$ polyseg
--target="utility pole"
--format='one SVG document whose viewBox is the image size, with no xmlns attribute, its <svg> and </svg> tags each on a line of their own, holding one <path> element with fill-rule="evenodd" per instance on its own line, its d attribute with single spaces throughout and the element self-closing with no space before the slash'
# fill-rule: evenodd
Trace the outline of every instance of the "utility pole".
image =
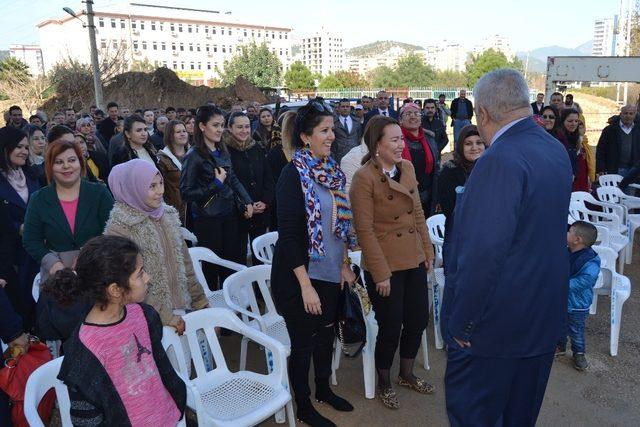
<svg viewBox="0 0 640 427">
<path fill-rule="evenodd" d="M 104 109 L 105 105 L 104 104 L 101 79 L 98 56 L 96 37 L 96 28 L 94 23 L 93 0 L 86 0 L 85 2 L 87 6 L 87 16 L 89 35 L 92 69 L 93 67 L 93 73 L 95 97 L 96 106 L 100 109 Z"/>
</svg>

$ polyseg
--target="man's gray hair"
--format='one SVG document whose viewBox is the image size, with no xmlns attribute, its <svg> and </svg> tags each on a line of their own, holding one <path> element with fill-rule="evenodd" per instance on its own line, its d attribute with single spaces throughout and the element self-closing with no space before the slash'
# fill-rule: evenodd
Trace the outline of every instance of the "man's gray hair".
<svg viewBox="0 0 640 427">
<path fill-rule="evenodd" d="M 502 68 L 490 72 L 481 77 L 475 86 L 473 93 L 476 110 L 479 111 L 480 107 L 485 108 L 494 121 L 501 122 L 508 118 L 510 113 L 516 110 L 527 108 L 531 109 L 529 97 L 529 88 L 524 78 L 520 72 L 514 69 Z"/>
</svg>

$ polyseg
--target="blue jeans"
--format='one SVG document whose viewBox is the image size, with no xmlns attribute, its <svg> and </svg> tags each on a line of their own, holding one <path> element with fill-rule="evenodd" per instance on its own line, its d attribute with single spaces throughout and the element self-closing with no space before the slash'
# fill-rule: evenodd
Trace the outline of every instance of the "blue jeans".
<svg viewBox="0 0 640 427">
<path fill-rule="evenodd" d="M 471 122 L 471 121 L 467 119 L 453 119 L 454 135 L 454 146 L 457 146 L 458 141 L 458 137 L 460 133 L 461 130 L 466 126 L 472 123 Z"/>
<path fill-rule="evenodd" d="M 567 327 L 567 331 L 563 334 L 559 344 L 560 347 L 566 347 L 567 341 L 567 334 L 571 340 L 571 349 L 574 354 L 579 353 L 585 353 L 585 328 L 586 320 L 589 314 L 588 310 L 583 311 L 574 311 L 568 313 Z"/>
</svg>

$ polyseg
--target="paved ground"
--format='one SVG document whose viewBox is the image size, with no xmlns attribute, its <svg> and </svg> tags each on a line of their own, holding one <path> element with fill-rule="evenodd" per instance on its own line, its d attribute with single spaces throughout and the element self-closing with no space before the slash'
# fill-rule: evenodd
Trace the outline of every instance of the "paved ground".
<svg viewBox="0 0 640 427">
<path fill-rule="evenodd" d="M 609 297 L 599 298 L 598 313 L 589 317 L 587 325 L 587 355 L 590 365 L 589 371 L 582 373 L 573 369 L 570 356 L 558 359 L 554 364 L 538 424 L 542 426 L 640 426 L 640 371 L 638 367 L 640 360 L 640 297 L 636 291 L 640 278 L 640 248 L 636 243 L 634 264 L 625 267 L 625 273 L 632 281 L 632 295 L 624 305 L 618 357 L 609 356 Z M 364 398 L 361 358 L 350 360 L 344 359 L 338 372 L 338 385 L 334 390 L 351 401 L 356 411 L 345 415 L 340 414 L 325 406 L 318 406 L 321 412 L 341 426 L 447 426 L 444 401 L 443 378 L 446 360 L 444 351 L 433 348 L 433 329 L 430 324 L 429 349 L 431 371 L 425 371 L 420 367 L 415 372 L 437 386 L 436 395 L 424 396 L 396 386 L 401 405 L 398 411 L 387 410 L 378 400 L 368 400 Z M 249 352 L 252 358 L 261 356 L 256 347 Z M 276 425 L 272 419 L 263 425 Z"/>
</svg>

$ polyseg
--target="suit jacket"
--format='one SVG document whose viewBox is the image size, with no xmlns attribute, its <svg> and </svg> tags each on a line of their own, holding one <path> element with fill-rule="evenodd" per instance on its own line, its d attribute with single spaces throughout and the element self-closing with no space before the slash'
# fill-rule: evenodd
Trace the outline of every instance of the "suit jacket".
<svg viewBox="0 0 640 427">
<path fill-rule="evenodd" d="M 379 115 L 381 114 L 378 108 L 374 108 L 370 112 L 366 114 L 362 128 L 364 130 L 370 118 L 374 116 Z M 397 120 L 399 119 L 399 117 L 398 112 L 390 108 L 387 109 L 389 116 Z"/>
<path fill-rule="evenodd" d="M 563 146 L 530 118 L 525 118 L 511 127 L 493 143 L 476 163 L 455 208 L 453 234 L 449 237 L 451 247 L 446 253 L 446 281 L 442 311 L 442 330 L 449 345 L 453 345 L 452 336 L 472 343 L 469 352 L 477 356 L 515 358 L 535 356 L 553 352 L 565 325 L 569 277 L 569 262 L 566 248 L 567 214 L 572 185 L 572 175 L 568 157 Z"/>
<path fill-rule="evenodd" d="M 619 141 L 620 133 L 623 132 L 619 124 L 619 120 L 603 128 L 596 149 L 596 173 L 617 174 L 620 162 Z M 632 165 L 635 167 L 640 166 L 640 126 L 636 124 L 632 130 Z"/>
<path fill-rule="evenodd" d="M 433 247 L 429 237 L 417 187 L 418 185 L 412 163 L 403 159 L 397 166 L 401 173 L 399 182 L 385 176 L 377 161 L 370 160 L 355 173 L 350 190 L 350 197 L 354 218 L 354 225 L 363 254 L 363 268 L 370 273 L 376 283 L 389 279 L 393 272 L 416 268 L 427 259 L 433 260 L 434 256 Z"/>
<path fill-rule="evenodd" d="M 541 108 L 538 108 L 537 104 L 535 101 L 530 104 L 534 115 L 539 115 L 541 114 L 541 110 L 545 107 L 544 101 Z"/>
<path fill-rule="evenodd" d="M 332 156 L 339 164 L 342 158 L 353 148 L 359 145 L 362 135 L 363 125 L 355 118 L 351 116 L 351 129 L 350 131 L 346 129 L 343 123 L 343 117 L 338 115 L 334 119 L 334 129 L 335 139 L 331 147 Z"/>
<path fill-rule="evenodd" d="M 461 99 L 462 98 L 455 98 L 452 102 L 450 107 L 452 120 L 457 118 L 458 106 Z M 462 100 L 466 103 L 468 119 L 471 120 L 474 114 L 472 102 L 469 99 L 465 98 Z"/>
<path fill-rule="evenodd" d="M 113 199 L 106 186 L 102 184 L 89 182 L 83 179 L 81 183 L 74 232 L 72 233 L 56 192 L 55 182 L 34 193 L 27 209 L 24 226 L 23 243 L 26 250 L 36 262 L 41 263 L 46 256 L 58 257 L 54 253 L 80 250 L 83 245 L 90 239 L 103 233 L 110 212 L 113 206 Z"/>
<path fill-rule="evenodd" d="M 24 222 L 25 214 L 27 209 L 27 205 L 7 180 L 4 174 L 0 173 L 0 198 L 6 201 L 7 212 L 11 223 L 14 229 L 18 232 Z M 29 192 L 29 197 L 28 202 L 30 202 L 33 195 L 40 187 L 39 181 L 29 168 L 23 168 Z"/>
</svg>

